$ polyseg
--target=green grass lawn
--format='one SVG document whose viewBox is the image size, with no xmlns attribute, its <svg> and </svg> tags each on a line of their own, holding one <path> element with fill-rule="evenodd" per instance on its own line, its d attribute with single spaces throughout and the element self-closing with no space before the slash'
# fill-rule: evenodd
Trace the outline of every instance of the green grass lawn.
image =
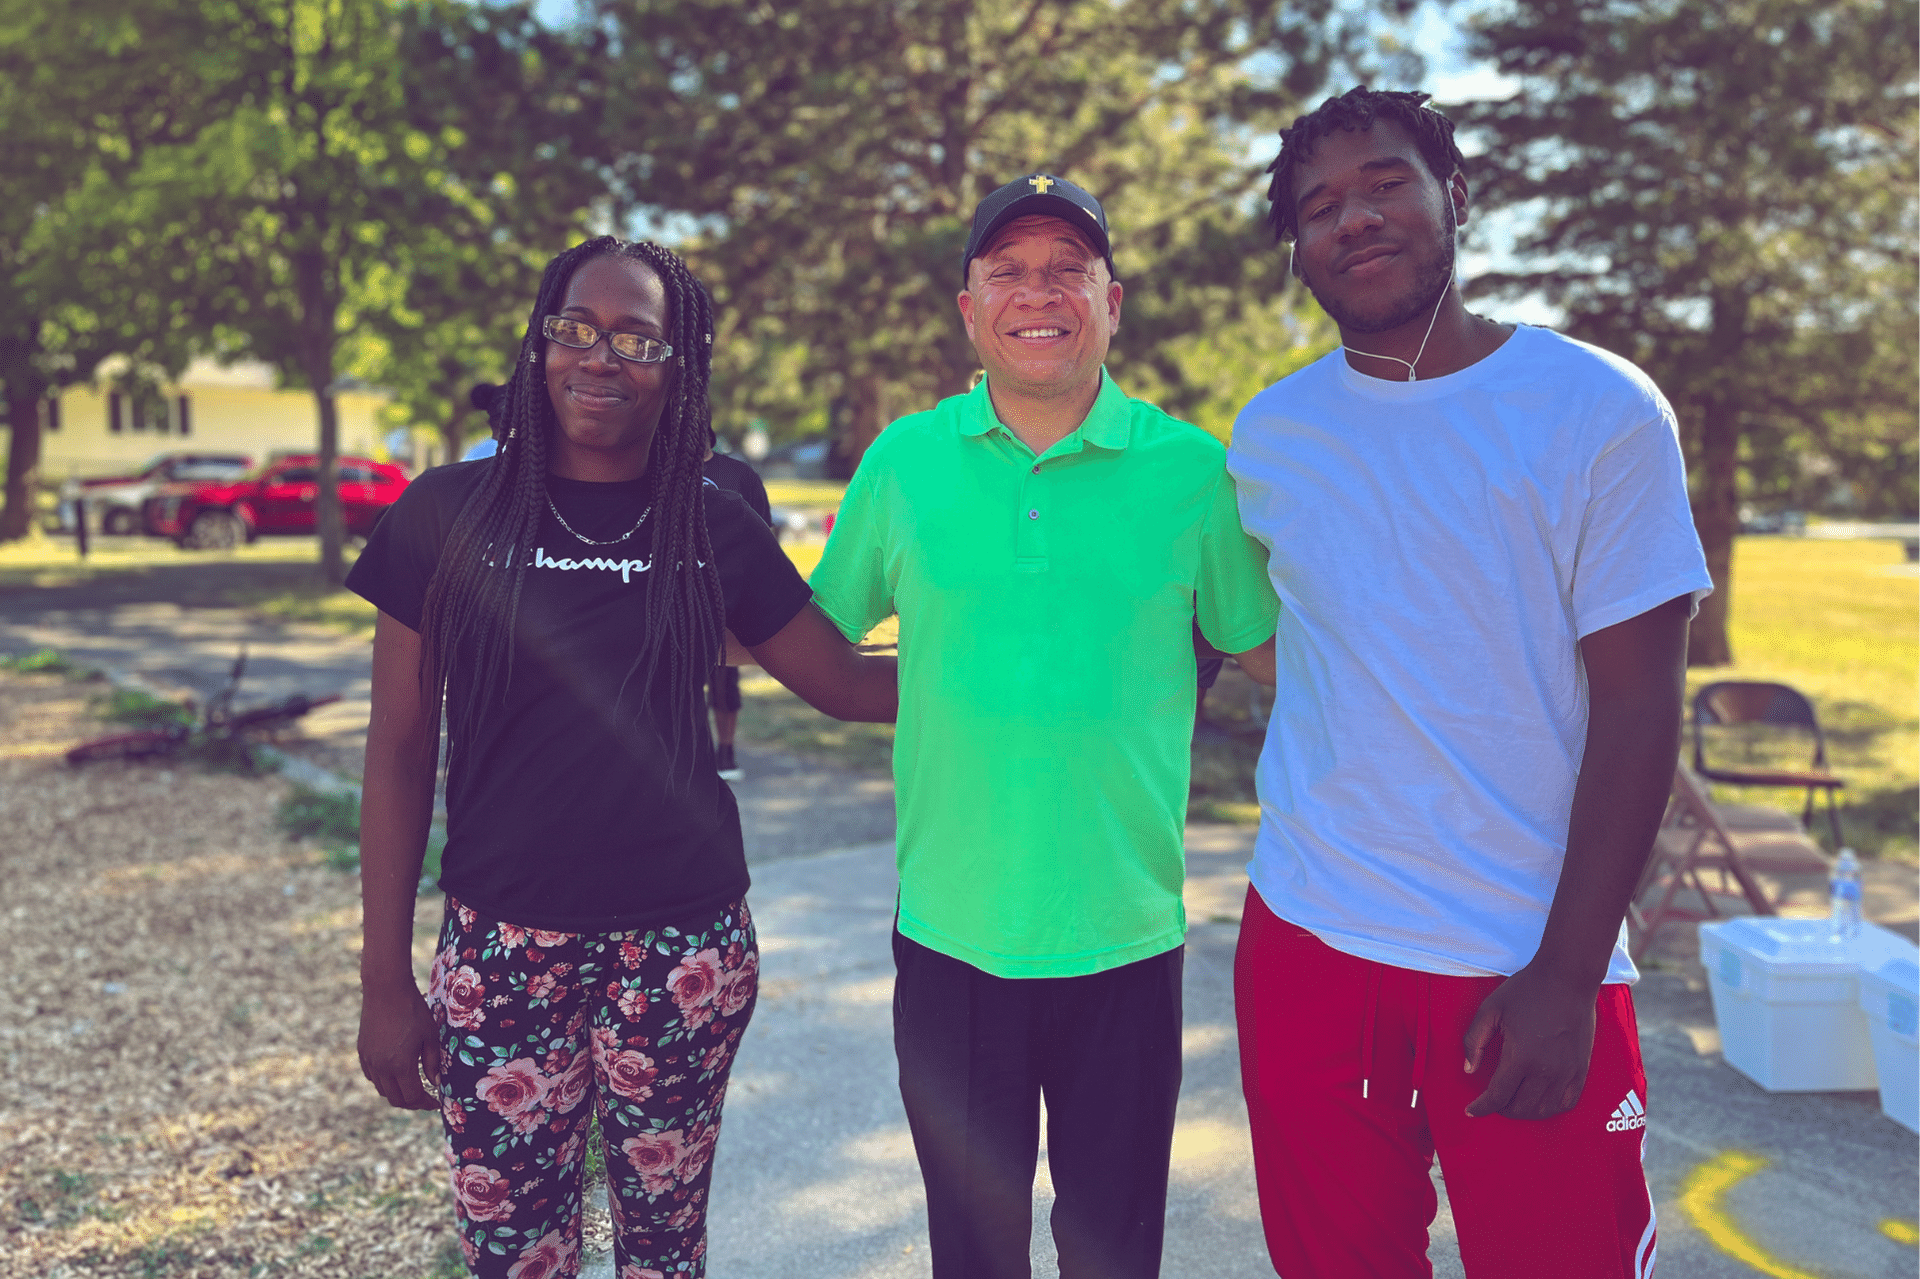
<svg viewBox="0 0 1920 1279">
<path fill-rule="evenodd" d="M 318 543 L 311 538 L 269 537 L 226 551 L 184 551 L 166 539 L 137 536 L 93 536 L 87 557 L 80 557 L 72 537 L 37 534 L 21 540 L 0 544 L 0 586 L 46 586 L 79 584 L 119 575 L 142 574 L 157 567 L 182 563 L 315 564 L 318 558 Z"/>
<path fill-rule="evenodd" d="M 1688 697 L 1703 683 L 1726 679 L 1774 681 L 1791 685 L 1809 696 L 1827 733 L 1831 766 L 1846 781 L 1845 830 L 1848 841 L 1864 855 L 1916 860 L 1920 767 L 1920 582 L 1895 542 L 1749 537 L 1736 543 L 1730 637 L 1735 664 L 1689 671 Z M 1718 798 L 1800 810 L 1804 792 L 1717 787 Z M 1829 844 L 1822 819 L 1813 828 Z"/>
<path fill-rule="evenodd" d="M 823 512 L 838 509 L 846 487 L 846 481 L 819 479 L 770 479 L 765 481 L 770 505 L 798 511 Z"/>
<path fill-rule="evenodd" d="M 375 610 L 355 595 L 323 584 L 318 571 L 318 544 L 312 537 L 269 537 L 226 551 L 186 551 L 165 540 L 145 537 L 94 537 L 87 558 L 80 558 L 72 538 L 41 535 L 0 546 L 0 591 L 45 588 L 98 594 L 100 603 L 158 597 L 192 607 L 240 607 L 274 618 L 320 622 L 353 632 L 371 630 Z M 344 553 L 349 567 L 358 551 L 351 542 Z"/>
</svg>

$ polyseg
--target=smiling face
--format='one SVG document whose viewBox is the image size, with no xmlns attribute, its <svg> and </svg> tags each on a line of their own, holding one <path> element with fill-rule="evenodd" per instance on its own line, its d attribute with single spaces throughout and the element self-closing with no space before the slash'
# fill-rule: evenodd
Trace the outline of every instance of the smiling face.
<svg viewBox="0 0 1920 1279">
<path fill-rule="evenodd" d="M 549 340 L 546 344 L 545 377 L 558 428 L 551 442 L 549 469 L 556 475 L 576 479 L 609 480 L 636 478 L 645 472 L 651 445 L 671 384 L 673 361 L 645 364 L 626 361 L 614 355 L 603 332 L 631 332 L 668 341 L 666 292 L 662 281 L 648 265 L 631 258 L 604 256 L 587 261 L 573 272 L 558 314 L 601 328 L 603 335 L 589 350 L 573 349 Z"/>
<path fill-rule="evenodd" d="M 1381 118 L 1367 131 L 1337 131 L 1318 141 L 1311 157 L 1297 164 L 1293 177 L 1299 233 L 1294 247 L 1296 272 L 1344 333 L 1378 334 L 1415 321 L 1424 323 L 1454 274 L 1455 227 L 1467 217 L 1467 189 L 1458 172 L 1444 184 L 1426 167 L 1411 136 L 1399 124 Z"/>
<path fill-rule="evenodd" d="M 1103 257 L 1066 221 L 1048 216 L 1028 216 L 1011 221 L 969 265 L 969 288 L 957 298 L 968 335 L 996 391 L 1047 400 L 1079 393 L 1096 383 L 1111 339 L 1119 324 L 1122 286 L 1110 279 Z"/>
</svg>

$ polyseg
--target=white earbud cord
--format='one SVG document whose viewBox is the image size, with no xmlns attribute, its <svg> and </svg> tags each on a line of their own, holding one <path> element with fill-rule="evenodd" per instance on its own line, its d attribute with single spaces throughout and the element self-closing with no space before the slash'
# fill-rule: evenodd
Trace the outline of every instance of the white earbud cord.
<svg viewBox="0 0 1920 1279">
<path fill-rule="evenodd" d="M 1343 349 L 1351 354 L 1370 358 L 1390 360 L 1403 365 L 1408 369 L 1407 382 L 1417 381 L 1416 366 L 1424 351 L 1436 322 L 1438 312 L 1456 277 L 1457 273 L 1450 274 L 1448 283 L 1437 300 L 1425 334 L 1414 361 L 1410 362 L 1400 358 L 1389 355 L 1361 351 L 1343 344 Z"/>
</svg>

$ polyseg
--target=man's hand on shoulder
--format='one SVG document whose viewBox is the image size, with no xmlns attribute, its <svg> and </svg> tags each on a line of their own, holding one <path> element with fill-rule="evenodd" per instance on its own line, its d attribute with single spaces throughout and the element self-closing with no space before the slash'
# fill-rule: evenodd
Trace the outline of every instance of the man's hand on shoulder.
<svg viewBox="0 0 1920 1279">
<path fill-rule="evenodd" d="M 1583 982 L 1568 981 L 1548 969 L 1530 965 L 1511 976 L 1484 999 L 1464 1038 L 1466 1073 L 1479 1074 L 1492 1056 L 1492 1040 L 1499 1035 L 1498 1062 L 1483 1093 L 1467 1106 L 1471 1118 L 1497 1114 L 1520 1120 L 1546 1119 L 1571 1109 L 1579 1100 L 1588 1073 L 1595 1033 L 1597 989 Z"/>
</svg>

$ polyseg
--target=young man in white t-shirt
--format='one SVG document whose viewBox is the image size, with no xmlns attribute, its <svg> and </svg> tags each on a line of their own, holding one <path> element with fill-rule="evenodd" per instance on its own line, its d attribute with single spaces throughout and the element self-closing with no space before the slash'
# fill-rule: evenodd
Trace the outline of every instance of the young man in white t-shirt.
<svg viewBox="0 0 1920 1279">
<path fill-rule="evenodd" d="M 1712 585 L 1691 523 L 1673 412 L 1650 380 L 1623 359 L 1550 332 L 1470 315 L 1454 278 L 1455 237 L 1470 208 L 1451 123 L 1413 94 L 1356 90 L 1295 121 L 1273 167 L 1271 222 L 1294 246 L 1293 269 L 1339 326 L 1344 347 L 1256 396 L 1237 418 L 1229 462 L 1246 531 L 1271 548 L 1270 575 L 1280 597 L 1278 695 L 1258 773 L 1262 815 L 1236 969 L 1236 1000 L 1263 1218 L 1274 1267 L 1288 1279 L 1426 1276 L 1432 1157 L 1440 1157 L 1467 1271 L 1475 1279 L 1639 1279 L 1652 1271 L 1656 1227 L 1640 1161 L 1647 1104 L 1621 923 L 1668 795 L 1677 752 L 1688 618 Z"/>
</svg>

